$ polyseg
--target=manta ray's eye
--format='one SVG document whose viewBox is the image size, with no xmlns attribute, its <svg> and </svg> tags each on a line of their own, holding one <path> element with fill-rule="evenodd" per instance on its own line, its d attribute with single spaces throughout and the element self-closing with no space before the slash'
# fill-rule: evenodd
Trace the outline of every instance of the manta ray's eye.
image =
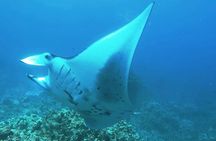
<svg viewBox="0 0 216 141">
<path fill-rule="evenodd" d="M 46 56 L 45 54 L 45 58 L 50 61 L 51 60 L 55 57 L 51 54 L 47 54 Z"/>
</svg>

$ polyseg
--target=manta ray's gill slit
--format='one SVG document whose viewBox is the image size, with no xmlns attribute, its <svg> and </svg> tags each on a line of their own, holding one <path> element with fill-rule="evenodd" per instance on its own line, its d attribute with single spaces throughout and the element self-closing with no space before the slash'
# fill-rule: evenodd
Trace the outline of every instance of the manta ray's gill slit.
<svg viewBox="0 0 216 141">
<path fill-rule="evenodd" d="M 64 83 L 69 76 L 72 78 L 65 87 L 67 89 L 74 90 L 73 86 L 74 86 L 75 81 L 76 83 L 76 79 L 73 73 L 71 73 L 71 69 L 70 69 L 67 74 L 69 75 L 65 75 L 68 77 L 65 77 L 64 81 L 63 81 Z"/>
<path fill-rule="evenodd" d="M 63 85 L 64 85 L 65 82 L 71 72 L 71 67 L 66 74 L 64 78 L 62 83 L 60 84 Z"/>
<path fill-rule="evenodd" d="M 76 84 L 75 89 L 78 90 L 79 90 L 79 87 L 81 83 L 78 81 Z"/>
<path fill-rule="evenodd" d="M 74 76 L 71 81 L 75 81 L 75 76 Z"/>
<path fill-rule="evenodd" d="M 69 97 L 69 102 L 74 105 L 77 106 L 78 104 L 79 103 L 75 102 L 73 96 L 66 90 L 64 90 L 65 94 Z"/>
<path fill-rule="evenodd" d="M 64 67 L 64 64 L 63 64 L 60 69 L 56 76 L 56 80 L 58 80 L 58 79 L 61 74 Z"/>
<path fill-rule="evenodd" d="M 64 65 L 63 64 L 59 71 L 56 77 L 57 83 L 56 84 L 59 88 L 63 88 L 64 89 L 66 87 L 67 89 L 68 86 L 65 86 L 64 88 L 64 85 L 66 81 L 67 78 L 71 75 L 73 79 L 74 78 L 73 80 L 75 80 L 75 79 L 73 75 L 73 73 L 71 73 L 71 70 L 73 69 L 69 68 L 69 69 Z M 61 79 L 58 78 L 63 78 Z"/>
<path fill-rule="evenodd" d="M 68 77 L 71 71 L 71 67 L 66 74 L 65 77 L 65 79 Z"/>
</svg>

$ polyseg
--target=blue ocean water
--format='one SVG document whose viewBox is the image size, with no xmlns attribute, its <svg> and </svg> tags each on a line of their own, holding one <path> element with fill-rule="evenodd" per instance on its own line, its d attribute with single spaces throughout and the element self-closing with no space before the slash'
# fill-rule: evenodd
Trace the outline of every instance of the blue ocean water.
<svg viewBox="0 0 216 141">
<path fill-rule="evenodd" d="M 215 29 L 216 22 L 215 15 L 216 1 L 193 0 L 189 1 L 175 0 L 155 0 L 155 6 L 142 36 L 134 57 L 132 68 L 143 81 L 144 86 L 147 88 L 153 100 L 163 103 L 175 102 L 181 105 L 190 104 L 209 113 L 216 108 L 215 100 L 216 96 L 216 27 Z M 0 88 L 2 97 L 8 94 L 8 90 L 15 87 L 25 87 L 20 89 L 36 88 L 37 86 L 27 79 L 25 74 L 28 72 L 39 74 L 44 73 L 43 69 L 37 69 L 23 65 L 19 60 L 25 57 L 43 52 L 50 52 L 57 55 L 69 57 L 76 55 L 85 49 L 92 43 L 102 37 L 127 23 L 139 14 L 151 1 L 135 0 L 117 0 L 113 1 L 107 0 L 93 0 L 89 1 L 83 0 L 30 0 L 0 0 L 0 74 Z"/>
</svg>

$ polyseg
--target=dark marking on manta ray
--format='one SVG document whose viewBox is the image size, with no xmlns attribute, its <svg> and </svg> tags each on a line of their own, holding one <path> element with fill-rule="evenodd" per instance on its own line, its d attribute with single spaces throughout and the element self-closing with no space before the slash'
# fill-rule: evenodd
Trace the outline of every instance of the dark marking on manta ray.
<svg viewBox="0 0 216 141">
<path fill-rule="evenodd" d="M 74 99 L 70 93 L 66 90 L 63 91 L 68 95 L 69 99 L 69 101 L 70 103 L 75 105 L 76 107 L 78 104 L 78 103 L 74 101 Z"/>
<path fill-rule="evenodd" d="M 103 109 L 102 108 L 98 108 L 97 105 L 93 104 L 92 107 L 98 111 L 102 111 Z"/>
<path fill-rule="evenodd" d="M 77 94 L 81 95 L 83 92 L 81 89 L 80 92 Z"/>
<path fill-rule="evenodd" d="M 82 114 L 87 115 L 92 114 L 92 111 L 84 110 L 82 111 L 78 111 Z"/>
<path fill-rule="evenodd" d="M 93 113 L 96 114 L 98 114 L 98 111 L 94 111 L 93 109 Z"/>
<path fill-rule="evenodd" d="M 77 86 L 80 86 L 80 82 L 78 82 Z"/>
<path fill-rule="evenodd" d="M 80 86 L 80 82 L 79 81 L 76 85 L 76 89 Z"/>
<path fill-rule="evenodd" d="M 71 71 L 71 67 L 65 76 L 65 80 L 67 78 Z"/>
<path fill-rule="evenodd" d="M 75 75 L 72 79 L 72 81 L 75 81 Z"/>
<path fill-rule="evenodd" d="M 45 55 L 45 58 L 50 61 L 51 60 L 56 56 L 52 55 Z"/>
<path fill-rule="evenodd" d="M 83 100 L 87 102 L 89 101 L 89 98 L 87 96 L 83 96 Z"/>
<path fill-rule="evenodd" d="M 103 109 L 96 109 L 99 111 L 103 111 Z"/>
<path fill-rule="evenodd" d="M 124 100 L 121 96 L 117 98 L 120 100 L 118 101 L 124 102 Z"/>
<path fill-rule="evenodd" d="M 111 112 L 107 111 L 103 113 L 103 115 L 108 116 L 112 115 L 111 114 Z"/>
<path fill-rule="evenodd" d="M 109 116 L 110 114 L 111 116 L 111 112 L 107 111 L 104 113 Z"/>
<path fill-rule="evenodd" d="M 56 80 L 58 80 L 58 79 L 61 74 L 64 67 L 64 66 L 63 64 L 59 71 L 56 77 Z"/>
<path fill-rule="evenodd" d="M 71 67 L 66 74 L 64 79 L 62 83 L 62 85 L 63 85 L 69 75 L 71 71 Z"/>
</svg>

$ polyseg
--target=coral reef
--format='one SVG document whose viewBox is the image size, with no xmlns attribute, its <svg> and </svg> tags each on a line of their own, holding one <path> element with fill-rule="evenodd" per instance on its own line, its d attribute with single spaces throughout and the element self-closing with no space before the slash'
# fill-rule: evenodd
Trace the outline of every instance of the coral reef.
<svg viewBox="0 0 216 141">
<path fill-rule="evenodd" d="M 54 140 L 69 141 L 69 140 L 73 141 L 77 140 L 78 141 L 89 141 L 93 140 L 98 141 L 122 140 L 135 141 L 141 140 L 140 136 L 137 133 L 132 125 L 128 124 L 124 121 L 119 122 L 112 127 L 107 128 L 102 130 L 98 130 L 90 129 L 86 127 L 84 122 L 80 115 L 73 111 L 65 109 L 60 110 L 62 111 L 55 111 L 51 112 L 43 118 L 37 115 L 33 114 L 22 116 L 18 118 L 13 118 L 4 122 L 0 122 L 0 140 L 18 140 L 27 141 L 32 140 L 41 141 Z"/>
<path fill-rule="evenodd" d="M 200 106 L 174 103 L 162 103 L 146 100 L 145 103 L 136 114 L 131 116 L 127 122 L 122 121 L 108 128 L 101 130 L 93 130 L 86 127 L 84 122 L 80 115 L 72 110 L 66 109 L 64 106 L 57 102 L 46 94 L 37 91 L 16 88 L 7 90 L 5 94 L 0 97 L 0 141 L 7 140 L 20 140 L 25 141 L 30 140 L 41 141 L 45 140 L 80 141 L 84 140 L 89 141 L 93 140 L 115 141 L 113 140 L 122 141 L 196 141 L 216 141 L 216 108 L 205 108 Z"/>
</svg>

